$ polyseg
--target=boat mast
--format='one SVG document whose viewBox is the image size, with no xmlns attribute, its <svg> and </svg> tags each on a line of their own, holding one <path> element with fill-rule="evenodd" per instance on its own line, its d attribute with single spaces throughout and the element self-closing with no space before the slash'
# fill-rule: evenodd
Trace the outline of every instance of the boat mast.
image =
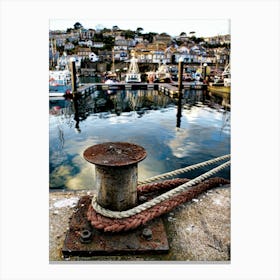
<svg viewBox="0 0 280 280">
<path fill-rule="evenodd" d="M 215 72 L 217 75 L 218 71 L 218 58 L 216 54 L 216 63 Z"/>
<path fill-rule="evenodd" d="M 131 54 L 132 58 L 131 59 L 128 71 L 129 74 L 137 74 L 139 73 L 139 69 L 137 63 L 137 59 L 135 57 L 135 53 L 132 49 Z"/>
<path fill-rule="evenodd" d="M 115 71 L 115 62 L 114 51 L 114 47 L 112 50 L 112 66 L 111 71 L 114 75 Z"/>
<path fill-rule="evenodd" d="M 51 39 L 51 44 L 52 58 L 52 65 L 54 68 L 55 64 L 55 58 L 57 51 L 56 45 L 56 41 L 53 37 L 53 39 Z"/>
</svg>

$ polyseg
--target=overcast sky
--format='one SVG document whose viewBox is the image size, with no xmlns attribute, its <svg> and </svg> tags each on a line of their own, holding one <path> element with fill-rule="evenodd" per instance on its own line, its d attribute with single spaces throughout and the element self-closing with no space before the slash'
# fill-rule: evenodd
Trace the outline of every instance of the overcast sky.
<svg viewBox="0 0 280 280">
<path fill-rule="evenodd" d="M 110 20 L 105 21 L 99 20 L 91 20 L 79 18 L 80 19 L 50 19 L 49 24 L 49 30 L 65 30 L 68 28 L 73 28 L 73 26 L 76 22 L 80 22 L 84 28 L 91 28 L 96 29 L 98 25 L 101 25 L 102 27 L 111 28 L 116 25 L 121 29 L 126 29 L 135 30 L 139 27 L 143 28 L 143 32 L 146 33 L 151 32 L 162 33 L 164 32 L 172 36 L 176 36 L 183 32 L 188 33 L 194 31 L 197 37 L 204 37 L 220 35 L 230 34 L 230 19 L 171 19 L 141 20 Z"/>
</svg>

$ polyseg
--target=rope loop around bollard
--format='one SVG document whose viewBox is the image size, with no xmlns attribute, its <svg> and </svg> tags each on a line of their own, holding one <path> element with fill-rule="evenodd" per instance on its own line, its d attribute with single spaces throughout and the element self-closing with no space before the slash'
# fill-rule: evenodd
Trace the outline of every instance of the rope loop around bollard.
<svg viewBox="0 0 280 280">
<path fill-rule="evenodd" d="M 131 209 L 124 211 L 112 211 L 104 208 L 99 205 L 96 200 L 95 196 L 93 197 L 91 205 L 94 210 L 99 214 L 105 217 L 117 219 L 122 219 L 131 217 L 144 211 L 185 191 L 189 188 L 201 182 L 230 165 L 230 161 L 227 161 L 219 166 L 177 187 L 149 201 L 139 205 Z M 194 168 L 190 170 L 192 170 L 196 168 L 210 164 L 230 157 L 230 155 L 226 155 L 212 160 L 191 166 L 186 168 L 180 169 L 180 173 L 183 169 L 185 170 L 189 168 Z M 173 172 L 169 172 L 162 175 L 166 178 L 166 174 L 168 174 L 168 177 L 173 175 L 169 175 Z M 159 175 L 150 179 L 156 180 L 154 178 L 158 180 L 161 176 Z"/>
</svg>

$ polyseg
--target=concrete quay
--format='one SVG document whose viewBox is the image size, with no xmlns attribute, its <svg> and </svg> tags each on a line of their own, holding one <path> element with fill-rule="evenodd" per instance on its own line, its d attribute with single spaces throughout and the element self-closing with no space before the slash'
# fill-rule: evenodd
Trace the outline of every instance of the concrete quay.
<svg viewBox="0 0 280 280">
<path fill-rule="evenodd" d="M 231 245 L 230 226 L 230 185 L 225 185 L 207 191 L 196 198 L 186 203 L 181 205 L 171 212 L 162 216 L 170 248 L 168 253 L 161 254 L 101 256 L 83 257 L 71 257 L 64 259 L 61 251 L 69 224 L 69 219 L 75 210 L 75 207 L 80 197 L 94 194 L 90 191 L 49 192 L 49 259 L 50 263 L 78 262 L 82 261 L 86 262 L 93 261 L 128 261 L 137 262 L 142 261 L 161 262 L 163 261 L 201 263 L 207 262 L 230 263 L 230 249 Z"/>
</svg>

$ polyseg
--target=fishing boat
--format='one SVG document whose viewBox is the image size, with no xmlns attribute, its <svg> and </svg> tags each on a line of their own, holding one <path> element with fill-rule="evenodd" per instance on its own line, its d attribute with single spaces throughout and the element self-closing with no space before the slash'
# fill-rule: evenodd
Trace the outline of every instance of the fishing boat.
<svg viewBox="0 0 280 280">
<path fill-rule="evenodd" d="M 170 72 L 169 71 L 168 67 L 164 62 L 163 64 L 159 64 L 158 70 L 156 71 L 155 76 L 155 82 L 157 82 L 162 83 L 160 82 L 168 83 L 172 82 L 172 77 Z"/>
<path fill-rule="evenodd" d="M 49 93 L 49 97 L 65 97 L 70 96 L 72 92 L 71 91 L 71 87 L 67 86 L 58 86 L 54 87 L 50 87 Z"/>
<path fill-rule="evenodd" d="M 65 96 L 67 92 L 71 90 L 71 74 L 69 70 L 55 70 L 53 71 L 49 71 L 49 97 L 61 97 Z"/>
<path fill-rule="evenodd" d="M 228 64 L 223 71 L 221 76 L 216 76 L 213 83 L 209 83 L 208 90 L 213 93 L 229 94 L 231 90 L 231 79 L 230 64 Z"/>
<path fill-rule="evenodd" d="M 172 75 L 170 72 L 166 63 L 160 64 L 159 62 L 159 66 L 157 70 L 156 71 L 152 71 L 146 72 L 148 82 L 151 83 L 171 83 L 172 81 Z"/>
<path fill-rule="evenodd" d="M 49 85 L 52 86 L 65 86 L 70 84 L 71 82 L 71 74 L 69 70 L 67 69 L 65 70 L 57 70 L 49 71 Z"/>
<path fill-rule="evenodd" d="M 55 67 L 58 69 L 54 70 L 50 70 L 49 73 L 49 96 L 52 97 L 59 97 L 63 96 L 68 95 L 72 88 L 71 79 L 71 73 L 68 68 L 67 66 L 66 69 L 59 69 L 59 66 Z M 77 87 L 79 84 L 79 78 L 77 74 L 76 76 L 76 81 Z"/>
<path fill-rule="evenodd" d="M 141 73 L 140 75 L 138 66 L 137 62 L 137 59 L 135 57 L 135 53 L 132 51 L 131 53 L 132 57 L 130 61 L 130 63 L 128 71 L 125 78 L 125 82 L 128 83 L 140 83 L 141 81 Z"/>
<path fill-rule="evenodd" d="M 64 53 L 59 62 L 57 66 L 55 66 L 55 70 L 49 70 L 49 86 L 55 87 L 56 86 L 66 86 L 71 85 L 71 73 L 70 69 L 71 69 L 68 63 L 69 63 L 69 59 L 67 59 L 67 57 L 66 53 Z M 79 82 L 79 78 L 77 73 L 76 75 L 76 81 L 77 85 Z"/>
<path fill-rule="evenodd" d="M 150 72 L 146 72 L 148 83 L 154 83 L 156 79 L 156 73 L 153 71 L 148 71 Z"/>
<path fill-rule="evenodd" d="M 219 95 L 219 93 L 223 94 L 221 93 L 229 94 L 230 92 L 230 86 L 216 85 L 213 84 L 208 86 L 208 90 L 213 93 L 218 93 Z"/>
</svg>

